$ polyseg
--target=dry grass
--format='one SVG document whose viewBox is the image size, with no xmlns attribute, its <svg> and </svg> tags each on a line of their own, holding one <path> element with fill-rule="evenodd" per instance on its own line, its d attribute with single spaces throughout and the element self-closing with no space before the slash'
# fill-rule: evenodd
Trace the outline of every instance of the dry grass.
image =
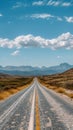
<svg viewBox="0 0 73 130">
<path fill-rule="evenodd" d="M 29 85 L 33 80 L 33 78 L 31 77 L 4 77 L 6 78 L 2 77 L 0 80 L 0 100 L 1 100 L 5 99 L 11 95 L 20 91 L 24 89 L 29 86 Z"/>
<path fill-rule="evenodd" d="M 6 91 L 2 92 L 0 94 L 0 100 L 2 100 L 10 96 L 10 93 Z"/>
<path fill-rule="evenodd" d="M 70 70 L 61 74 L 58 74 L 46 76 L 42 76 L 38 77 L 38 79 L 40 82 L 41 83 L 48 88 L 53 90 L 59 93 L 64 94 L 72 98 L 73 98 L 73 93 L 72 92 L 70 93 L 69 94 L 68 90 L 73 91 L 73 69 Z"/>
<path fill-rule="evenodd" d="M 68 95 L 70 98 L 73 98 L 73 94 L 72 93 Z"/>
<path fill-rule="evenodd" d="M 56 88 L 55 91 L 59 93 L 64 93 L 65 95 L 65 89 L 60 87 L 61 88 Z"/>
<path fill-rule="evenodd" d="M 58 93 L 64 94 L 65 95 L 71 98 L 73 98 L 73 93 L 68 92 L 68 89 L 67 89 L 60 87 L 59 87 L 48 85 L 40 81 L 41 84 L 49 89 L 51 89 Z"/>
<path fill-rule="evenodd" d="M 65 92 L 65 95 L 71 98 L 73 98 L 73 93 L 71 93 Z"/>
<path fill-rule="evenodd" d="M 7 98 L 13 94 L 14 94 L 28 87 L 29 85 L 30 84 L 27 85 L 18 87 L 14 89 L 15 88 L 11 88 L 11 89 L 0 92 L 0 100 L 3 100 Z"/>
<path fill-rule="evenodd" d="M 46 76 L 42 76 L 38 77 L 40 81 L 46 84 L 51 86 L 62 87 L 68 89 L 73 90 L 73 69 L 70 70 L 61 74 L 58 74 Z"/>
</svg>

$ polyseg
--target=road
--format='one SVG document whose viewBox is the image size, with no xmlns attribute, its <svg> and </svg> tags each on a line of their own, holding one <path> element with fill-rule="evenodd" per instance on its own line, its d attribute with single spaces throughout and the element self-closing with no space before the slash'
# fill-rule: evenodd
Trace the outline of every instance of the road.
<svg viewBox="0 0 73 130">
<path fill-rule="evenodd" d="M 37 80 L 38 79 L 35 79 L 32 85 L 16 94 L 15 94 L 4 101 L 2 102 L 0 102 L 0 130 L 37 130 L 36 127 L 37 123 L 36 122 L 36 112 L 35 110 L 36 102 L 35 98 L 37 93 L 38 99 L 39 116 L 40 128 L 42 130 L 73 130 L 73 105 L 66 101 L 53 91 L 48 89 L 40 84 Z"/>
</svg>

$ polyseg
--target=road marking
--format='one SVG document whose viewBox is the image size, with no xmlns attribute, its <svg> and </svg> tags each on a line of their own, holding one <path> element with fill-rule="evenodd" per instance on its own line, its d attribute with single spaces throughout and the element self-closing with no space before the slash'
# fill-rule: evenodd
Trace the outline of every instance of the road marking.
<svg viewBox="0 0 73 130">
<path fill-rule="evenodd" d="M 38 98 L 38 94 L 36 89 L 36 130 L 40 130 L 40 116 L 39 109 Z"/>
<path fill-rule="evenodd" d="M 34 91 L 32 102 L 31 110 L 29 123 L 28 130 L 34 130 L 34 119 L 35 107 L 35 88 Z"/>
<path fill-rule="evenodd" d="M 34 85 L 34 83 L 24 94 L 11 105 L 0 117 L 0 124 L 3 123 L 4 120 L 8 118 L 6 117 L 9 116 L 9 115 L 17 106 L 21 101 L 22 100 L 23 100 L 26 95 L 27 95 Z"/>
<path fill-rule="evenodd" d="M 62 107 L 62 103 L 59 102 L 57 103 L 57 101 L 50 94 L 48 94 L 48 92 L 46 91 L 47 90 L 47 88 L 45 88 L 44 86 L 40 87 L 40 84 L 38 83 L 38 86 L 44 96 L 44 95 L 49 104 L 50 103 L 51 107 L 53 107 L 54 112 L 56 113 L 57 116 L 58 116 L 57 118 L 60 118 L 58 120 L 61 121 L 65 126 L 67 128 L 67 130 L 71 130 L 71 129 L 73 130 L 73 127 L 72 124 L 73 124 L 73 115 L 66 111 L 66 109 Z M 45 88 L 45 89 L 44 89 Z M 46 89 L 46 90 L 45 90 Z M 49 99 L 49 100 L 48 99 Z"/>
<path fill-rule="evenodd" d="M 48 116 L 48 121 L 46 125 L 48 127 L 52 127 L 52 123 L 50 118 Z"/>
</svg>

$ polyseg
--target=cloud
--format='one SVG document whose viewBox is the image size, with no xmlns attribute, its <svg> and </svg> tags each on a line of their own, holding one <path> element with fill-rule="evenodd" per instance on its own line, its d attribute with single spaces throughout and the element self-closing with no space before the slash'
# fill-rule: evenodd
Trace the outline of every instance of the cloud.
<svg viewBox="0 0 73 130">
<path fill-rule="evenodd" d="M 50 40 L 51 44 L 51 48 L 54 49 L 62 48 L 69 49 L 73 49 L 73 35 L 68 32 L 67 33 L 63 33 L 63 34 L 54 39 Z"/>
<path fill-rule="evenodd" d="M 56 6 L 60 5 L 60 1 L 57 1 L 49 0 L 49 2 L 45 1 L 36 1 L 31 4 L 34 6 L 41 6 L 45 5 L 48 6 L 46 5 L 51 6 Z"/>
<path fill-rule="evenodd" d="M 20 54 L 18 53 L 21 51 L 17 50 L 12 53 L 11 54 L 12 56 L 16 56 Z"/>
<path fill-rule="evenodd" d="M 57 0 L 38 0 L 40 1 L 35 1 L 28 5 L 27 3 L 21 2 L 16 2 L 15 5 L 12 6 L 12 9 L 14 9 L 23 7 L 32 6 L 30 5 L 35 6 L 55 6 L 55 7 L 59 6 L 66 7 L 73 6 L 72 2 L 63 2 L 59 0 L 55 1 Z"/>
<path fill-rule="evenodd" d="M 49 6 L 64 6 L 65 7 L 72 6 L 72 3 L 70 2 L 62 2 L 59 0 L 58 1 L 52 0 L 48 0 L 50 1 L 46 4 Z"/>
<path fill-rule="evenodd" d="M 12 40 L 6 39 L 4 39 L 0 38 L 0 47 L 15 48 L 19 49 L 23 47 L 36 47 L 49 48 L 53 49 L 53 50 L 61 48 L 69 49 L 73 49 L 73 35 L 69 32 L 65 33 L 64 33 L 57 37 L 53 39 L 47 39 L 43 38 L 40 36 L 34 36 L 30 34 L 28 35 L 23 35 L 19 36 Z"/>
<path fill-rule="evenodd" d="M 0 38 L 0 47 L 4 47 L 13 48 L 14 46 L 14 45 L 13 41 L 8 39 L 9 38 L 4 39 Z"/>
<path fill-rule="evenodd" d="M 40 14 L 33 14 L 29 16 L 25 16 L 28 17 L 35 19 L 46 19 L 47 20 L 52 19 L 56 19 L 58 21 L 63 21 L 63 19 L 61 17 L 52 15 L 53 14 L 44 13 Z"/>
<path fill-rule="evenodd" d="M 42 19 L 48 19 L 54 17 L 53 15 L 44 13 L 42 14 L 33 14 L 30 16 L 31 18 Z"/>
<path fill-rule="evenodd" d="M 43 1 L 36 1 L 31 4 L 34 6 L 42 6 L 46 3 Z"/>
<path fill-rule="evenodd" d="M 69 2 L 65 2 L 61 4 L 63 5 L 61 6 L 67 7 L 73 5 Z"/>
<path fill-rule="evenodd" d="M 46 4 L 49 6 L 56 6 L 60 5 L 60 1 L 55 1 L 51 0 Z"/>
<path fill-rule="evenodd" d="M 67 17 L 65 16 L 66 21 L 70 23 L 73 23 L 73 17 Z"/>
<path fill-rule="evenodd" d="M 58 21 L 62 21 L 64 20 L 60 17 L 58 16 L 54 16 L 56 17 Z"/>
<path fill-rule="evenodd" d="M 20 2 L 16 2 L 16 4 L 12 6 L 12 9 L 21 8 L 22 7 L 26 7 L 27 5 L 27 4 Z"/>
<path fill-rule="evenodd" d="M 0 17 L 2 17 L 4 15 L 0 13 Z"/>
<path fill-rule="evenodd" d="M 60 59 L 63 57 L 58 55 L 57 58 Z"/>
</svg>

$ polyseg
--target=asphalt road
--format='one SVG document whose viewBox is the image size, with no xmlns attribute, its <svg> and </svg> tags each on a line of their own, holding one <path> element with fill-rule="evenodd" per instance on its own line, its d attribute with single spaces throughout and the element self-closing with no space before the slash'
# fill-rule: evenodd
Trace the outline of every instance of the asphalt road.
<svg viewBox="0 0 73 130">
<path fill-rule="evenodd" d="M 0 130 L 28 130 L 28 128 L 30 124 L 30 121 L 31 117 L 30 119 L 32 108 L 32 104 L 33 106 L 33 119 L 32 117 L 33 122 L 32 122 L 33 124 L 32 125 L 34 129 L 34 109 L 35 107 L 33 102 L 35 102 L 34 97 L 35 99 L 35 90 L 34 83 L 32 86 L 27 89 L 20 92 L 9 98 L 2 103 L 1 102 L 0 109 Z"/>
<path fill-rule="evenodd" d="M 16 94 L 15 94 L 9 98 L 2 102 L 0 102 L 0 130 L 36 130 L 36 118 L 35 107 L 36 101 L 35 103 L 36 91 L 38 95 L 38 101 L 40 122 L 40 126 L 41 130 L 73 130 L 73 107 L 70 103 L 66 101 L 53 91 L 49 90 L 38 83 L 37 79 L 35 79 L 32 85 L 28 88 Z"/>
</svg>

